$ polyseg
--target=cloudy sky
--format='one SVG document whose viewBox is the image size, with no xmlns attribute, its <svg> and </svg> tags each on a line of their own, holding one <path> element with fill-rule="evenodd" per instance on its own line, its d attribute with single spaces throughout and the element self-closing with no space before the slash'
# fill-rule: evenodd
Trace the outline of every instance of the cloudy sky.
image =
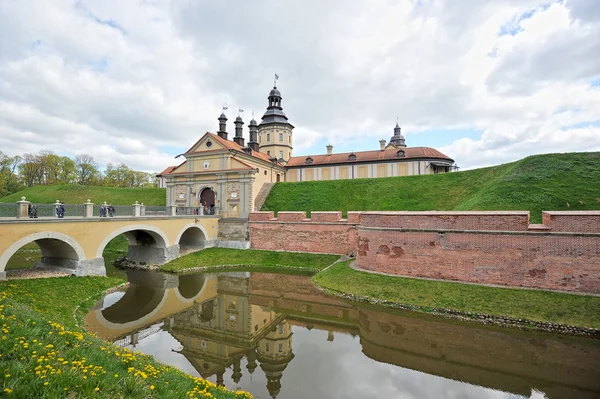
<svg viewBox="0 0 600 399">
<path fill-rule="evenodd" d="M 10 155 L 45 150 L 67 155 L 90 153 L 101 163 L 122 162 L 140 170 L 159 171 L 176 162 L 173 157 L 187 149 L 206 131 L 216 131 L 221 106 L 227 102 L 230 119 L 243 107 L 245 122 L 263 115 L 274 72 L 278 73 L 284 108 L 294 126 L 294 155 L 324 153 L 327 142 L 337 151 L 358 151 L 378 148 L 378 139 L 390 137 L 397 117 L 409 146 L 435 146 L 466 168 L 502 163 L 537 153 L 600 150 L 600 0 L 537 1 L 533 0 L 342 0 L 338 1 L 108 0 L 0 0 L 0 150 Z"/>
</svg>

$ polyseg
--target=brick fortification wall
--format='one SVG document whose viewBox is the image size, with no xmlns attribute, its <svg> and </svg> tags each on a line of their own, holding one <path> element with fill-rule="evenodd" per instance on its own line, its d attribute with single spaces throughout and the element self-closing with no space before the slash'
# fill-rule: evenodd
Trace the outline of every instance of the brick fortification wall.
<svg viewBox="0 0 600 399">
<path fill-rule="evenodd" d="M 341 212 L 312 212 L 312 219 L 307 219 L 304 212 L 280 212 L 277 219 L 272 212 L 258 212 L 250 215 L 250 235 L 252 248 L 356 255 L 356 264 L 359 268 L 398 275 L 442 279 L 477 283 L 595 293 L 600 293 L 600 211 L 583 212 L 543 212 L 543 225 L 529 225 L 529 212 L 349 212 L 348 219 L 341 219 Z"/>
<path fill-rule="evenodd" d="M 354 255 L 356 250 L 357 236 L 357 226 L 360 222 L 360 212 L 348 212 L 348 219 L 342 219 L 341 212 L 312 212 L 310 219 L 306 218 L 306 212 L 279 212 L 278 217 L 274 218 L 274 212 L 253 212 L 249 217 L 251 248 L 269 250 L 297 251 L 319 253 Z"/>
<path fill-rule="evenodd" d="M 583 292 L 600 293 L 600 212 L 543 212 L 544 225 L 532 225 L 528 228 L 529 214 L 524 212 L 366 212 L 361 215 L 357 256 L 357 266 L 369 270 L 401 275 L 478 283 Z"/>
</svg>

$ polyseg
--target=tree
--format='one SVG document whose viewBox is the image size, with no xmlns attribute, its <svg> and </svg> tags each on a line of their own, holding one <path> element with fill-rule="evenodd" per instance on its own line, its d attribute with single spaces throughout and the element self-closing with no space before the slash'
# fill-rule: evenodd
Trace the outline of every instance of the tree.
<svg viewBox="0 0 600 399">
<path fill-rule="evenodd" d="M 9 195 L 22 189 L 22 184 L 19 182 L 18 171 L 19 166 L 23 160 L 20 156 L 10 157 L 0 151 L 0 197 Z"/>
<path fill-rule="evenodd" d="M 86 185 L 90 183 L 98 173 L 98 166 L 95 162 L 93 156 L 86 154 L 81 154 L 76 156 L 74 161 L 77 177 L 78 183 L 82 185 Z"/>
</svg>

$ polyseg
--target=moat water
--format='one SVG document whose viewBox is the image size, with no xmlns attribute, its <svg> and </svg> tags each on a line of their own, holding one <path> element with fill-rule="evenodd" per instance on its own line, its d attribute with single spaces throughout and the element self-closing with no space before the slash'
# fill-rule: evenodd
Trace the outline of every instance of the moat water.
<svg viewBox="0 0 600 399">
<path fill-rule="evenodd" d="M 110 294 L 97 303 L 86 317 L 88 328 L 115 344 L 155 356 L 158 360 L 232 389 L 244 389 L 258 398 L 302 399 L 307 398 L 559 398 L 600 398 L 600 340 L 515 330 L 456 321 L 411 312 L 395 311 L 342 300 L 323 294 L 305 276 L 240 272 L 178 276 L 149 272 L 131 271 L 126 273 L 131 286 L 124 291 Z"/>
</svg>

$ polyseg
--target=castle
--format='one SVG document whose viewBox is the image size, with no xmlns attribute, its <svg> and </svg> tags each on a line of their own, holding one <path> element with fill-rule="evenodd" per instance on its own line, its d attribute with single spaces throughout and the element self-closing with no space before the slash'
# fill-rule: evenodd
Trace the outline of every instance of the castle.
<svg viewBox="0 0 600 399">
<path fill-rule="evenodd" d="M 247 218 L 249 213 L 255 209 L 257 197 L 263 198 L 274 182 L 290 182 L 404 176 L 443 173 L 449 172 L 453 168 L 454 160 L 430 147 L 407 147 L 398 122 L 388 143 L 382 139 L 378 150 L 334 154 L 332 145 L 328 145 L 326 154 L 306 156 L 293 156 L 293 126 L 284 112 L 282 106 L 282 96 L 275 83 L 268 96 L 268 106 L 258 125 L 254 117 L 248 125 L 249 135 L 247 145 L 243 134 L 244 122 L 239 114 L 234 121 L 234 137 L 229 141 L 227 129 L 227 116 L 223 113 L 218 117 L 219 129 L 216 134 L 207 132 L 188 150 L 182 154 L 186 160 L 178 166 L 170 166 L 158 175 L 159 187 L 167 188 L 166 203 L 181 206 L 214 208 L 221 216 L 235 218 Z"/>
</svg>

